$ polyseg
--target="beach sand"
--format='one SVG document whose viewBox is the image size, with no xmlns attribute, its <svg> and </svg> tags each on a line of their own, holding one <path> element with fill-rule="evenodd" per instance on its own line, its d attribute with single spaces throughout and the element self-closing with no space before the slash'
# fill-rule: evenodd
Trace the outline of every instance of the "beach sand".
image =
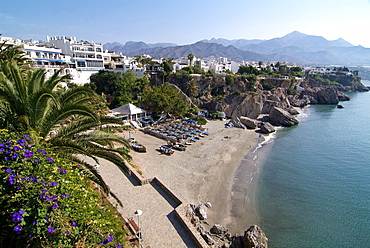
<svg viewBox="0 0 370 248">
<path fill-rule="evenodd" d="M 216 224 L 220 224 L 228 228 L 230 232 L 242 234 L 251 224 L 256 224 L 257 216 L 253 205 L 254 187 L 252 182 L 257 169 L 254 164 L 252 152 L 258 144 L 259 134 L 252 130 L 246 130 L 239 128 L 224 128 L 225 121 L 210 121 L 204 127 L 208 128 L 209 135 L 188 146 L 186 151 L 177 151 L 169 156 L 160 153 L 156 150 L 160 145 L 165 145 L 166 141 L 147 134 L 139 130 L 122 133 L 126 138 L 131 137 L 135 138 L 137 142 L 147 147 L 147 153 L 129 152 L 133 159 L 131 163 L 140 172 L 144 178 L 158 178 L 178 197 L 186 204 L 191 203 L 196 204 L 210 202 L 212 207 L 207 209 L 209 228 Z"/>
</svg>

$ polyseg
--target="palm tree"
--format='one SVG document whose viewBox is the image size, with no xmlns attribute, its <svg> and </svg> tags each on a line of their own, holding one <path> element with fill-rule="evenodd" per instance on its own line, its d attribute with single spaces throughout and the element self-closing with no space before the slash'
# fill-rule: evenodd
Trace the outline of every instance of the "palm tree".
<svg viewBox="0 0 370 248">
<path fill-rule="evenodd" d="M 188 56 L 188 59 L 190 62 L 189 66 L 193 66 L 193 62 L 194 56 L 191 52 Z"/>
<path fill-rule="evenodd" d="M 40 136 L 39 142 L 47 143 L 58 153 L 78 163 L 82 168 L 88 172 L 92 180 L 102 186 L 107 194 L 109 190 L 95 168 L 83 161 L 81 155 L 93 158 L 98 164 L 98 158 L 103 158 L 113 163 L 122 169 L 126 171 L 125 161 L 130 159 L 128 154 L 129 148 L 128 142 L 123 138 L 97 130 L 91 131 L 90 129 L 106 124 L 119 123 L 118 119 L 98 116 L 88 104 L 98 97 L 91 89 L 81 86 L 66 90 L 57 91 L 59 83 L 68 79 L 68 76 L 59 77 L 60 70 L 54 73 L 52 77 L 46 80 L 45 76 L 46 72 L 42 69 L 23 72 L 15 60 L 9 61 L 5 60 L 0 62 L 0 107 L 0 125 L 11 130 L 20 131 L 29 131 L 35 138 Z M 123 147 L 115 149 L 115 144 L 119 144 Z M 66 119 L 70 122 L 62 124 Z"/>
</svg>

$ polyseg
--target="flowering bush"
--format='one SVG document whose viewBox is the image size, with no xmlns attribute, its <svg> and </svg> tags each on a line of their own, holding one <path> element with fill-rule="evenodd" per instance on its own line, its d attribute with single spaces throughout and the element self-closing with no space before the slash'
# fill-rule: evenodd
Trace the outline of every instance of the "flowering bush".
<svg viewBox="0 0 370 248">
<path fill-rule="evenodd" d="M 0 225 L 1 230 L 0 239 L 0 247 L 95 247 L 99 246 L 108 247 L 120 247 L 125 234 L 122 228 L 122 223 L 111 206 L 101 198 L 85 175 L 71 162 L 59 157 L 48 149 L 39 145 L 35 146 L 30 136 L 11 133 L 5 130 L 0 130 Z"/>
</svg>

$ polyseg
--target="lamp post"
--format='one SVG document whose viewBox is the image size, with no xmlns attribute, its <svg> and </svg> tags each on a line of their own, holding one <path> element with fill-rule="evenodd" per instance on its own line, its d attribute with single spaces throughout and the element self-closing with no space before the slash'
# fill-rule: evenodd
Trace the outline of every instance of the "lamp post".
<svg viewBox="0 0 370 248">
<path fill-rule="evenodd" d="M 141 216 L 143 212 L 140 210 L 136 210 L 134 213 L 134 215 L 138 216 L 138 236 L 139 248 L 140 248 L 140 243 L 142 235 L 141 233 L 140 220 L 140 216 Z"/>
</svg>

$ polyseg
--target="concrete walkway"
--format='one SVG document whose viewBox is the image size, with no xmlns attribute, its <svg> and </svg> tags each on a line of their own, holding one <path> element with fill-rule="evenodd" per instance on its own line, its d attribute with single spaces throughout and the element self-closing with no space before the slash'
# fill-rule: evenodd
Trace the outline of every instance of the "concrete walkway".
<svg viewBox="0 0 370 248">
<path fill-rule="evenodd" d="M 140 217 L 140 226 L 142 230 L 142 247 L 161 248 L 165 248 L 174 247 L 178 248 L 187 247 L 198 247 L 198 246 L 181 223 L 174 211 L 175 204 L 160 187 L 152 183 L 141 186 L 132 176 L 127 175 L 114 165 L 107 161 L 102 161 L 98 170 L 105 182 L 109 185 L 111 190 L 123 204 L 123 208 L 118 207 L 118 211 L 126 218 L 132 217 L 138 225 L 138 217 L 133 214 L 136 210 L 140 209 L 143 213 Z"/>
</svg>

